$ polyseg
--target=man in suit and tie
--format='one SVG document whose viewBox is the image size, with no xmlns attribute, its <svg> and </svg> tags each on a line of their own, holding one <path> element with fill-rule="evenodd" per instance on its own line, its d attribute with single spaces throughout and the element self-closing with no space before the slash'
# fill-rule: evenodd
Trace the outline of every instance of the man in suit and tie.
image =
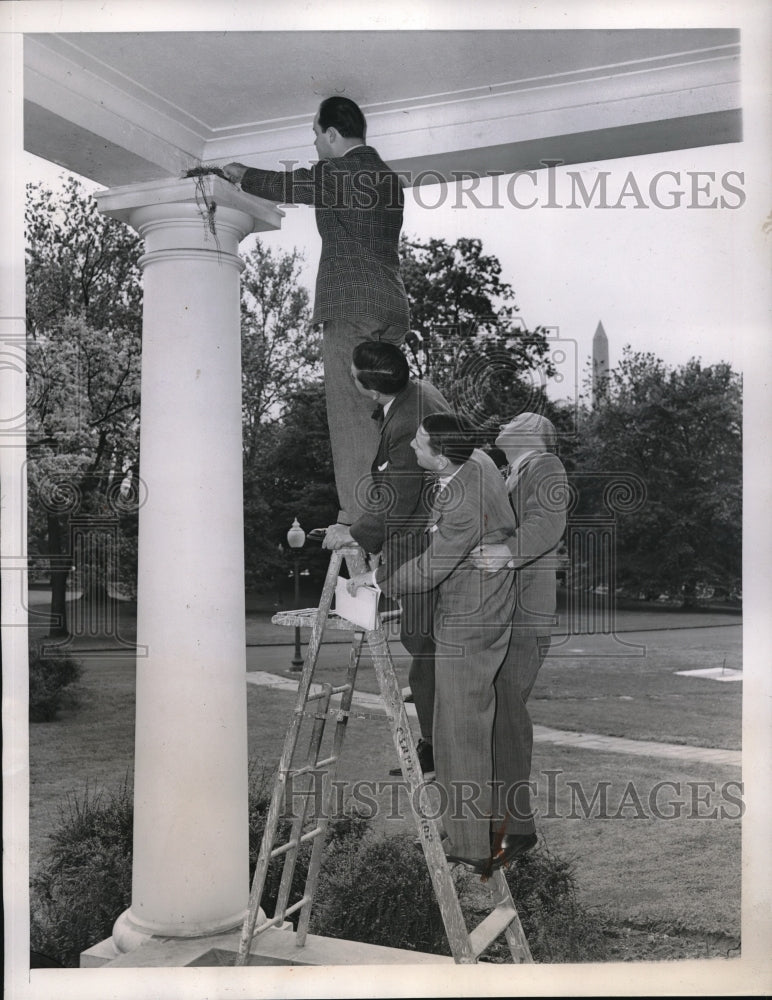
<svg viewBox="0 0 772 1000">
<path fill-rule="evenodd" d="M 424 418 L 412 443 L 419 465 L 437 477 L 439 489 L 433 501 L 426 549 L 414 559 L 396 566 L 385 563 L 373 571 L 356 576 L 348 584 L 353 594 L 359 585 L 374 584 L 389 596 L 435 591 L 435 700 L 433 734 L 437 779 L 447 798 L 444 819 L 447 858 L 485 875 L 535 844 L 535 836 L 506 835 L 493 842 L 503 818 L 494 813 L 500 802 L 495 790 L 498 782 L 508 786 L 511 780 L 494 757 L 494 725 L 497 717 L 494 681 L 508 653 L 515 605 L 514 575 L 506 568 L 485 574 L 474 567 L 471 554 L 482 545 L 501 543 L 515 531 L 515 522 L 503 479 L 491 459 L 475 447 L 472 435 L 454 415 L 437 414 Z"/>
<path fill-rule="evenodd" d="M 352 353 L 350 376 L 359 394 L 375 406 L 372 416 L 379 431 L 379 443 L 371 465 L 370 478 L 361 483 L 359 502 L 364 511 L 350 527 L 339 524 L 328 527 L 323 544 L 326 548 L 333 549 L 356 543 L 369 553 L 381 553 L 388 564 L 395 567 L 417 556 L 426 544 L 425 527 L 430 513 L 425 503 L 427 476 L 419 464 L 411 444 L 423 419 L 433 413 L 450 413 L 450 406 L 439 391 L 427 381 L 411 381 L 406 357 L 400 348 L 387 342 L 364 341 Z M 404 594 L 401 599 L 400 640 L 412 657 L 408 679 L 419 723 L 421 738 L 417 748 L 422 771 L 427 778 L 433 776 L 432 727 L 434 703 L 434 643 L 432 632 L 433 592 Z"/>
<path fill-rule="evenodd" d="M 509 463 L 506 482 L 517 525 L 515 532 L 501 545 L 487 545 L 472 560 L 479 568 L 497 572 L 507 568 L 515 570 L 516 603 L 511 644 L 505 663 L 496 679 L 497 717 L 495 754 L 513 783 L 511 789 L 502 789 L 502 795 L 508 794 L 510 801 L 499 806 L 499 813 L 507 814 L 506 833 L 530 835 L 535 829 L 529 785 L 534 727 L 525 705 L 550 646 L 552 629 L 555 624 L 557 551 L 565 529 L 568 491 L 565 469 L 555 452 L 557 437 L 553 423 L 541 414 L 523 412 L 502 426 L 494 444 L 505 453 Z"/>
<path fill-rule="evenodd" d="M 379 439 L 365 403 L 348 374 L 353 347 L 364 339 L 402 344 L 409 327 L 409 303 L 400 273 L 398 247 L 403 217 L 403 195 L 399 177 L 382 161 L 375 149 L 365 143 L 366 121 L 361 109 L 350 99 L 336 96 L 323 100 L 313 121 L 314 142 L 320 160 L 310 167 L 285 172 L 250 168 L 234 162 L 222 168 L 227 178 L 248 193 L 277 202 L 313 204 L 322 244 L 312 322 L 323 326 L 323 353 L 329 428 L 340 509 L 338 521 L 349 525 L 363 512 L 356 499 L 357 484 L 367 473 Z"/>
</svg>

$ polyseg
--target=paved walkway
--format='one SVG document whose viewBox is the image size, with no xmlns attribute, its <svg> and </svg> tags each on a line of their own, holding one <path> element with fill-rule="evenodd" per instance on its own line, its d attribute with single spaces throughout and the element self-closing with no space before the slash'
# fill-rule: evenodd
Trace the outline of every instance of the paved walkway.
<svg viewBox="0 0 772 1000">
<path fill-rule="evenodd" d="M 663 758 L 673 758 L 683 761 L 735 766 L 740 767 L 742 758 L 740 751 L 637 740 L 561 730 L 534 725 L 534 741 L 608 752 Z M 297 691 L 298 679 L 264 671 L 249 671 L 247 675 L 247 683 L 290 692 Z M 385 707 L 379 695 L 355 691 L 352 704 L 358 711 L 352 713 L 355 718 L 371 718 L 375 712 L 381 717 L 385 712 Z M 406 704 L 407 715 L 414 718 L 416 714 L 414 705 Z M 314 693 L 322 689 L 320 684 L 312 684 L 311 689 Z"/>
</svg>

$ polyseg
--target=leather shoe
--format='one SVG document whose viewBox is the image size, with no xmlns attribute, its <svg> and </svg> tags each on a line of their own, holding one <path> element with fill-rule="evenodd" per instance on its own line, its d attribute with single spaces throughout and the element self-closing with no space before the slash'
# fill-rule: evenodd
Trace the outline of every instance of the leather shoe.
<svg viewBox="0 0 772 1000">
<path fill-rule="evenodd" d="M 436 776 L 432 744 L 423 739 L 419 739 L 416 750 L 423 778 L 425 782 L 433 781 Z M 402 771 L 401 767 L 397 767 L 389 770 L 389 775 L 394 776 L 402 776 Z"/>
<path fill-rule="evenodd" d="M 532 849 L 536 845 L 538 837 L 535 833 L 528 834 L 506 834 L 501 838 L 500 847 L 492 855 L 492 870 L 497 870 L 508 865 L 516 856 Z"/>
<path fill-rule="evenodd" d="M 472 873 L 486 877 L 489 873 L 491 868 L 491 858 L 470 859 L 450 854 L 446 852 L 446 858 L 448 863 L 461 865 Z"/>
</svg>

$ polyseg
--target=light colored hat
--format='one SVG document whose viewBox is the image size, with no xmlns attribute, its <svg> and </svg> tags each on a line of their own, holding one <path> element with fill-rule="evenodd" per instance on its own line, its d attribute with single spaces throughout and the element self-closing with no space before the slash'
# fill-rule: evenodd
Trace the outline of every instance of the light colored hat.
<svg viewBox="0 0 772 1000">
<path fill-rule="evenodd" d="M 501 434 L 515 438 L 522 436 L 523 438 L 538 437 L 546 450 L 554 450 L 557 444 L 557 434 L 554 424 L 547 418 L 542 415 L 531 412 L 524 412 L 517 415 L 501 429 Z"/>
</svg>

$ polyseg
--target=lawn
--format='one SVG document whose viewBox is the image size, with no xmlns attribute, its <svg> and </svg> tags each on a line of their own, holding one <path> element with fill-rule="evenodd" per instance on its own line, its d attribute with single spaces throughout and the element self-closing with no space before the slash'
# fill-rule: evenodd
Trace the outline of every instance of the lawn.
<svg viewBox="0 0 772 1000">
<path fill-rule="evenodd" d="M 604 912 L 619 932 L 619 957 L 681 957 L 731 953 L 738 946 L 740 911 L 740 839 L 738 769 L 602 752 L 536 743 L 534 761 L 541 838 L 554 853 L 575 858 L 581 901 Z M 551 727 L 645 739 L 735 748 L 740 746 L 740 685 L 675 676 L 674 671 L 727 660 L 727 666 L 739 666 L 740 628 L 649 633 L 645 657 L 620 660 L 580 655 L 575 658 L 549 657 L 533 693 L 534 721 Z M 66 796 L 89 787 L 117 788 L 131 770 L 134 739 L 134 659 L 126 654 L 84 659 L 80 708 L 65 711 L 59 721 L 30 726 L 30 851 L 33 870 Z M 355 782 L 384 782 L 397 760 L 385 718 L 374 713 L 370 718 L 352 718 L 339 776 L 351 792 Z M 294 698 L 290 693 L 247 685 L 249 752 L 251 759 L 276 764 Z M 250 647 L 248 654 L 250 669 L 288 670 L 291 648 Z M 404 829 L 410 818 L 388 818 L 395 792 L 393 786 L 373 795 L 379 807 L 375 822 L 386 831 Z M 317 680 L 338 679 L 347 659 L 345 647 L 325 647 Z M 358 689 L 376 691 L 374 672 L 364 657 Z M 396 659 L 401 682 L 406 683 L 407 659 Z M 673 782 L 651 800 L 658 782 Z M 606 791 L 605 810 L 593 793 Z"/>
<path fill-rule="evenodd" d="M 626 633 L 624 639 L 644 646 L 643 656 L 593 656 L 601 639 L 585 636 L 575 637 L 565 646 L 555 648 L 541 669 L 529 701 L 533 722 L 551 728 L 654 741 L 739 750 L 741 746 L 742 683 L 681 676 L 676 671 L 715 666 L 741 670 L 742 630 L 734 624 L 704 628 L 684 628 Z M 316 670 L 319 680 L 339 680 L 347 659 L 347 648 L 327 649 Z M 379 687 L 367 652 L 363 654 L 357 689 L 375 693 Z M 250 649 L 252 669 L 273 670 L 274 654 L 259 648 Z M 409 660 L 398 648 L 393 658 L 400 683 L 406 685 Z"/>
<path fill-rule="evenodd" d="M 589 650 L 580 656 L 551 655 L 541 670 L 529 702 L 534 722 L 558 729 L 584 731 L 636 739 L 731 749 L 741 749 L 742 684 L 677 675 L 677 671 L 709 667 L 741 668 L 741 629 L 728 627 L 633 633 L 624 637 L 645 644 L 645 656 L 593 658 L 590 642 L 583 643 Z"/>
</svg>

